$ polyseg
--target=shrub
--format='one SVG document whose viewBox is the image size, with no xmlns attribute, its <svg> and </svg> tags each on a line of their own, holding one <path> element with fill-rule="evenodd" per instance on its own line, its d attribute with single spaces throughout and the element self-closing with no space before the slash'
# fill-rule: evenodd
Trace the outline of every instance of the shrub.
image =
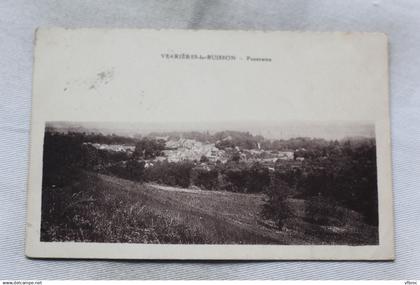
<svg viewBox="0 0 420 285">
<path fill-rule="evenodd" d="M 197 167 L 192 169 L 191 176 L 191 182 L 192 184 L 204 189 L 211 190 L 217 189 L 219 185 L 218 180 L 218 171 L 214 169 L 206 169 L 199 167 Z"/>
<path fill-rule="evenodd" d="M 159 140 L 148 138 L 144 138 L 142 139 L 136 143 L 134 154 L 133 154 L 135 158 L 151 159 L 156 157 L 162 155 L 162 152 L 165 147 L 165 142 L 161 140 Z"/>
<path fill-rule="evenodd" d="M 260 193 L 265 191 L 269 185 L 270 183 L 270 174 L 268 168 L 263 166 L 262 165 L 258 163 L 254 163 L 249 170 L 247 174 L 248 177 L 246 186 L 247 192 L 252 193 Z"/>
<path fill-rule="evenodd" d="M 266 202 L 263 206 L 262 215 L 264 218 L 273 220 L 277 225 L 280 229 L 283 225 L 285 219 L 289 218 L 292 214 L 287 201 L 288 196 L 292 193 L 292 189 L 290 187 L 281 177 L 281 175 L 274 173 L 271 182 L 267 191 L 268 200 Z"/>
<path fill-rule="evenodd" d="M 158 162 L 154 165 L 146 169 L 145 174 L 145 178 L 147 181 L 151 181 L 168 185 L 173 186 L 178 186 L 186 188 L 190 186 L 191 171 L 194 165 L 190 162 L 181 162 L 177 163 L 164 161 L 165 162 Z"/>
</svg>

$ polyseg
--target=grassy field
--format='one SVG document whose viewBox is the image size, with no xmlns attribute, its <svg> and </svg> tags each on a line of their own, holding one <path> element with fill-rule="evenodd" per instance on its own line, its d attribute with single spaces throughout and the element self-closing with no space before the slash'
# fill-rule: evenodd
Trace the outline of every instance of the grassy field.
<svg viewBox="0 0 420 285">
<path fill-rule="evenodd" d="M 78 180 L 65 187 L 43 187 L 43 204 L 41 234 L 41 240 L 48 241 L 126 242 L 139 243 L 252 244 L 364 244 L 377 242 L 377 228 L 365 225 L 357 213 L 341 208 L 334 207 L 334 211 L 322 201 L 308 201 L 300 199 L 289 199 L 288 202 L 293 210 L 293 214 L 286 222 L 282 229 L 277 229 L 273 222 L 261 219 L 260 212 L 265 198 L 264 194 L 242 194 L 229 192 L 207 191 L 196 189 L 185 189 L 152 184 L 140 183 L 105 175 L 83 172 Z"/>
</svg>

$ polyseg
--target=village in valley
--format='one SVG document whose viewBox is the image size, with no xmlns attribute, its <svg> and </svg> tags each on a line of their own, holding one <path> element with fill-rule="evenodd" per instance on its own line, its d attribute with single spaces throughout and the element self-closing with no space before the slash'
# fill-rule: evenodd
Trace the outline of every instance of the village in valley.
<svg viewBox="0 0 420 285">
<path fill-rule="evenodd" d="M 257 162 L 266 167 L 273 172 L 276 162 L 298 166 L 305 158 L 301 156 L 295 156 L 295 151 L 305 151 L 304 148 L 293 150 L 264 150 L 259 142 L 255 143 L 255 148 L 249 149 L 242 149 L 238 146 L 221 146 L 231 143 L 233 138 L 229 135 L 224 138 L 213 143 L 207 142 L 203 142 L 193 139 L 181 137 L 178 138 L 172 138 L 169 136 L 152 136 L 151 138 L 164 146 L 160 154 L 154 157 L 148 158 L 143 154 L 138 158 L 145 161 L 145 168 L 151 167 L 157 162 L 163 162 L 163 161 L 176 163 L 184 161 L 191 161 L 205 169 L 210 170 L 212 166 L 219 164 L 223 164 L 236 157 L 240 161 L 251 164 Z M 114 144 L 106 144 L 85 142 L 85 146 L 90 146 L 99 151 L 105 151 L 118 153 L 125 153 L 129 155 L 133 155 L 136 149 L 136 145 Z"/>
<path fill-rule="evenodd" d="M 336 244 L 376 244 L 378 240 L 377 188 L 376 179 L 376 143 L 373 137 L 355 135 L 338 139 L 327 139 L 320 137 L 267 138 L 259 134 L 241 130 L 150 131 L 115 133 L 109 130 L 54 123 L 46 127 L 44 140 L 42 240 L 105 241 L 155 243 L 213 243 Z M 65 217 L 60 214 L 64 205 L 72 205 L 72 210 L 66 210 Z"/>
</svg>

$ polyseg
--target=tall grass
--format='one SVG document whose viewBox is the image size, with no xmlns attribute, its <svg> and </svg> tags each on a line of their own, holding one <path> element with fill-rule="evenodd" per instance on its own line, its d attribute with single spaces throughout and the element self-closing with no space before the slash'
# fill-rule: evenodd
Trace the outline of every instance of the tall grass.
<svg viewBox="0 0 420 285">
<path fill-rule="evenodd" d="M 127 191 L 112 189 L 95 175 L 91 174 L 80 173 L 78 181 L 70 185 L 63 187 L 44 186 L 42 197 L 42 212 L 41 241 L 65 241 L 98 242 L 141 243 L 201 243 L 205 240 L 199 233 L 174 220 L 152 212 L 147 206 L 147 203 L 139 193 Z"/>
</svg>

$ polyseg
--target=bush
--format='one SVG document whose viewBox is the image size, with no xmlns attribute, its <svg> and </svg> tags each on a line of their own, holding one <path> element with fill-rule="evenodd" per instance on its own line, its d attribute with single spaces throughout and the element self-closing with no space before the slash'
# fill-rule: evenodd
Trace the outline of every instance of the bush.
<svg viewBox="0 0 420 285">
<path fill-rule="evenodd" d="M 197 167 L 192 169 L 191 178 L 191 183 L 201 188 L 209 190 L 213 190 L 217 189 L 219 185 L 218 180 L 218 171 L 214 169 L 206 169 L 199 167 Z"/>
<path fill-rule="evenodd" d="M 266 190 L 270 183 L 270 175 L 269 171 L 267 167 L 263 167 L 262 165 L 258 163 L 254 163 L 249 170 L 247 174 L 248 177 L 247 182 L 246 188 L 248 193 L 260 193 L 266 191 Z"/>
<path fill-rule="evenodd" d="M 193 166 L 192 162 L 181 162 L 177 163 L 169 162 L 163 161 L 165 162 L 157 162 L 152 166 L 146 169 L 145 174 L 145 178 L 147 181 L 151 181 L 164 184 L 171 186 L 178 186 L 186 188 L 190 186 L 190 181 L 191 173 Z"/>
<path fill-rule="evenodd" d="M 134 154 L 133 154 L 135 158 L 151 159 L 161 155 L 165 147 L 165 142 L 161 140 L 159 140 L 148 138 L 144 138 L 137 142 L 136 144 Z"/>
<path fill-rule="evenodd" d="M 246 165 L 242 164 L 234 163 L 230 163 L 222 170 L 222 174 L 223 184 L 224 190 L 235 192 L 240 192 L 244 193 L 247 192 L 248 171 L 247 170 Z"/>
<path fill-rule="evenodd" d="M 267 202 L 263 205 L 262 214 L 264 218 L 273 220 L 277 225 L 280 229 L 283 226 L 285 219 L 289 218 L 292 214 L 287 201 L 288 196 L 292 193 L 292 190 L 288 184 L 284 181 L 279 172 L 276 172 L 272 177 L 267 193 L 268 198 Z"/>
</svg>

